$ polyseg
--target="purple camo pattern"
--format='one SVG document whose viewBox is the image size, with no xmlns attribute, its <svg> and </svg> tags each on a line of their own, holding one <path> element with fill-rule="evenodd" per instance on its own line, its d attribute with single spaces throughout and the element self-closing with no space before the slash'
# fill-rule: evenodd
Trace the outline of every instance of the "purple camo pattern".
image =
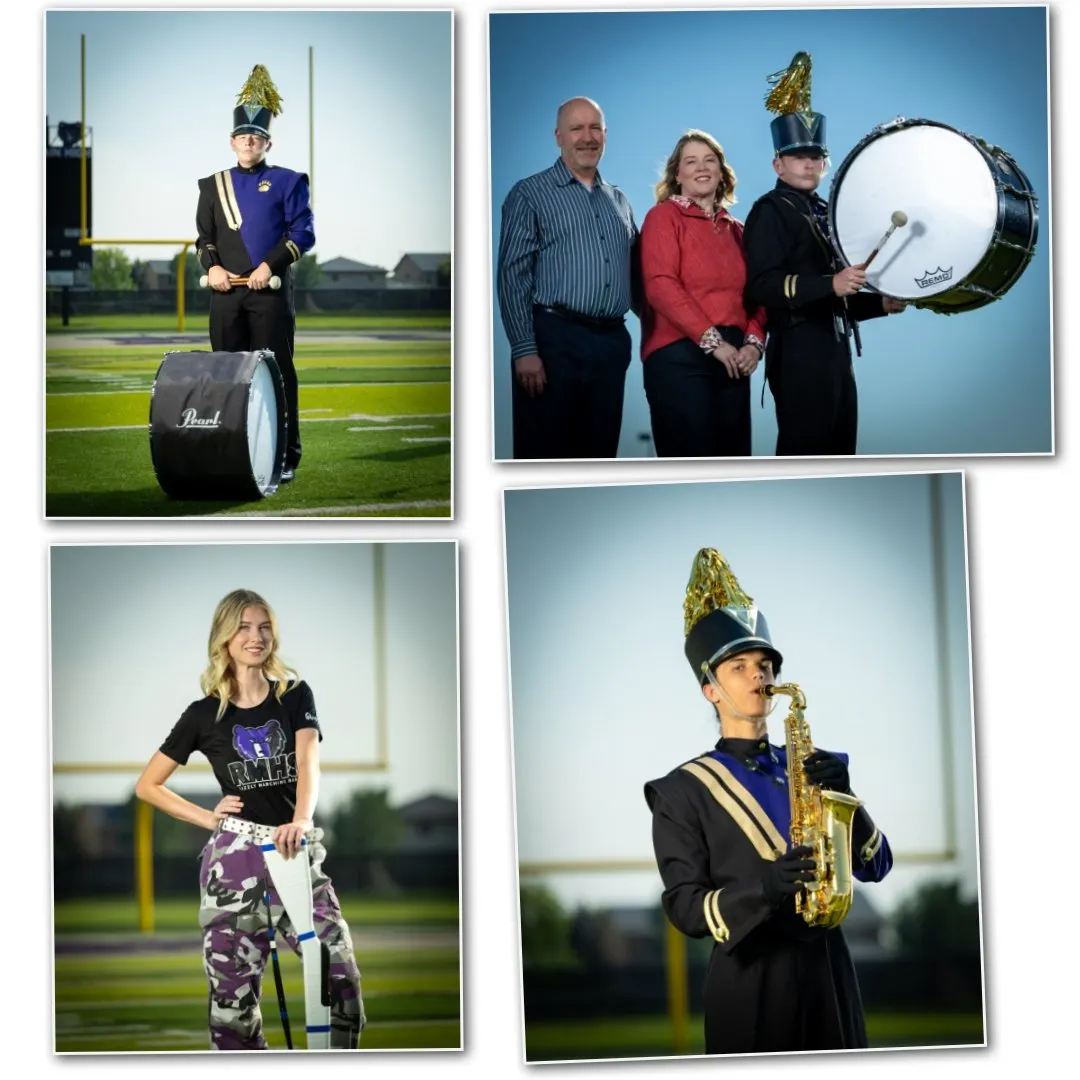
<svg viewBox="0 0 1080 1080">
<path fill-rule="evenodd" d="M 212 1050 L 255 1050 L 267 1048 L 260 1009 L 261 983 L 270 948 L 264 894 L 269 891 L 271 913 L 279 945 L 283 939 L 298 956 L 299 950 L 292 924 L 283 907 L 258 846 L 247 837 L 218 830 L 203 850 L 200 874 L 201 897 L 199 919 L 203 930 L 204 966 L 209 982 L 209 1022 Z M 321 867 L 327 852 L 319 841 L 308 843 L 314 905 L 314 920 L 317 937 L 328 946 L 330 955 L 331 1009 L 331 1049 L 356 1049 L 365 1020 L 360 977 L 349 932 L 332 885 Z M 302 1024 L 293 1022 L 294 1042 L 301 1038 Z"/>
</svg>

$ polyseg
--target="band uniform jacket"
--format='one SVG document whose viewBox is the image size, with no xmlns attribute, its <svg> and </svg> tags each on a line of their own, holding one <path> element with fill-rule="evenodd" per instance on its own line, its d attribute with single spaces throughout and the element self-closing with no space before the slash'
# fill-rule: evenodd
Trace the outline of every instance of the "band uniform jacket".
<svg viewBox="0 0 1080 1080">
<path fill-rule="evenodd" d="M 767 309 L 770 336 L 808 321 L 827 329 L 830 338 L 834 338 L 834 316 L 850 323 L 885 315 L 880 294 L 861 292 L 847 298 L 845 303 L 834 294 L 832 276 L 843 268 L 830 243 L 827 233 L 827 203 L 814 193 L 802 192 L 779 180 L 774 189 L 761 196 L 754 204 L 747 218 L 743 236 L 747 267 L 746 299 L 750 310 L 759 305 Z"/>
<path fill-rule="evenodd" d="M 245 275 L 265 261 L 274 275 L 284 278 L 293 264 L 315 246 L 313 214 L 310 208 L 309 182 L 305 174 L 263 162 L 252 168 L 235 166 L 199 180 L 199 198 L 196 217 L 197 235 L 197 257 L 205 271 L 218 264 L 233 274 Z"/>
<path fill-rule="evenodd" d="M 785 748 L 762 743 L 767 754 L 751 758 L 757 767 L 751 772 L 742 757 L 716 749 L 645 785 L 645 796 L 653 815 L 653 841 L 658 867 L 664 884 L 663 907 L 673 926 L 690 937 L 715 939 L 704 983 L 706 1053 L 714 1054 L 866 1047 L 866 1032 L 856 975 L 841 926 L 831 929 L 807 926 L 790 896 L 774 911 L 766 899 L 763 882 L 769 863 L 788 850 L 789 814 Z M 858 810 L 853 827 L 853 869 L 860 880 L 880 880 L 892 866 L 888 844 L 863 809 Z"/>
</svg>

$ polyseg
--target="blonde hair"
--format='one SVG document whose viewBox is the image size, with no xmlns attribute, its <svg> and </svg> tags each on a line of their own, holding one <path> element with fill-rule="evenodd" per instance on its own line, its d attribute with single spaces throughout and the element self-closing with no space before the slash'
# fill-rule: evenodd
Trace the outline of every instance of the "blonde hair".
<svg viewBox="0 0 1080 1080">
<path fill-rule="evenodd" d="M 720 166 L 720 180 L 714 200 L 713 213 L 736 202 L 734 191 L 736 183 L 736 175 L 727 163 L 722 146 L 709 133 L 696 129 L 690 129 L 677 142 L 665 165 L 660 182 L 655 185 L 656 203 L 662 203 L 675 194 L 680 194 L 681 186 L 676 179 L 683 150 L 689 142 L 699 142 L 704 144 L 717 156 Z"/>
<path fill-rule="evenodd" d="M 253 606 L 263 607 L 270 623 L 272 638 L 269 654 L 262 666 L 263 675 L 274 682 L 274 696 L 280 701 L 290 684 L 291 673 L 278 657 L 279 637 L 276 616 L 268 603 L 255 591 L 240 589 L 230 593 L 219 602 L 213 615 L 208 644 L 208 666 L 200 677 L 200 685 L 204 695 L 218 697 L 219 703 L 216 719 L 220 720 L 232 699 L 238 695 L 239 687 L 229 653 L 229 644 L 239 630 L 245 608 Z"/>
</svg>

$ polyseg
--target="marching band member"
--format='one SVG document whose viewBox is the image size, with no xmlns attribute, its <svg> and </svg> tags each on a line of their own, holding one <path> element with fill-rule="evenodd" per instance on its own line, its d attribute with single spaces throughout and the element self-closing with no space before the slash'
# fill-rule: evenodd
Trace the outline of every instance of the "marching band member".
<svg viewBox="0 0 1080 1080">
<path fill-rule="evenodd" d="M 796 910 L 795 895 L 814 877 L 810 846 L 788 849 L 790 818 L 787 749 L 769 742 L 767 724 L 771 701 L 761 690 L 775 683 L 784 659 L 772 643 L 764 616 L 755 608 L 719 552 L 704 548 L 696 557 L 684 604 L 685 653 L 703 694 L 716 711 L 722 736 L 713 750 L 645 785 L 645 796 L 653 815 L 653 846 L 664 886 L 663 907 L 673 926 L 690 937 L 715 939 L 704 987 L 705 1052 L 713 1054 L 816 1050 L 866 1047 L 867 1038 L 855 970 L 840 927 L 810 926 Z M 857 879 L 878 882 L 891 870 L 892 858 L 888 843 L 861 806 L 852 822 L 852 865 Z M 801 763 L 810 782 L 825 790 L 850 793 L 847 756 L 816 750 Z"/>
<path fill-rule="evenodd" d="M 742 224 L 726 210 L 733 203 L 736 178 L 718 141 L 703 131 L 691 130 L 679 138 L 656 188 L 657 203 L 644 218 L 641 237 L 642 278 L 646 303 L 642 313 L 642 360 L 654 442 L 658 456 L 695 457 L 749 456 L 751 452 L 750 379 L 764 352 L 764 310 L 745 311 L 746 264 L 742 246 Z"/>
<path fill-rule="evenodd" d="M 799 52 L 786 71 L 770 78 L 776 85 L 767 100 L 767 108 L 780 114 L 771 122 L 776 187 L 757 200 L 747 218 L 744 235 L 748 271 L 747 300 L 767 308 L 769 333 L 766 355 L 766 377 L 775 402 L 778 433 L 776 455 L 855 455 L 857 439 L 857 394 L 849 338 L 853 335 L 859 352 L 858 321 L 904 311 L 904 302 L 862 291 L 867 275 L 861 266 L 840 267 L 829 238 L 828 204 L 816 194 L 827 164 L 824 115 L 810 111 L 810 56 Z"/>
<path fill-rule="evenodd" d="M 278 656 L 279 638 L 276 617 L 267 602 L 254 592 L 237 589 L 219 602 L 211 624 L 208 665 L 200 680 L 205 696 L 188 707 L 146 767 L 136 786 L 136 796 L 167 814 L 213 831 L 201 857 L 199 921 L 203 931 L 204 966 L 209 982 L 209 1018 L 211 1047 L 216 1050 L 266 1050 L 260 1007 L 262 978 L 273 934 L 300 952 L 291 920 L 281 901 L 258 844 L 271 842 L 282 857 L 308 859 L 313 896 L 314 928 L 329 954 L 330 1047 L 355 1050 L 365 1020 L 358 970 L 349 931 L 331 882 L 321 867 L 327 853 L 312 822 L 319 786 L 318 744 L 322 737 L 311 689 L 287 670 Z M 223 793 L 213 811 L 205 810 L 171 791 L 165 783 L 195 750 L 205 754 Z"/>
<path fill-rule="evenodd" d="M 230 141 L 237 165 L 199 180 L 199 198 L 196 217 L 197 255 L 208 276 L 211 290 L 210 341 L 214 351 L 243 352 L 264 348 L 272 350 L 283 378 L 287 413 L 286 451 L 281 483 L 293 480 L 301 457 L 297 378 L 294 363 L 295 312 L 291 266 L 315 245 L 313 215 L 309 203 L 308 175 L 265 162 L 271 148 L 270 123 L 281 110 L 281 99 L 264 66 L 256 65 L 237 98 Z M 281 279 L 279 290 L 269 288 L 272 275 Z M 237 277 L 247 277 L 248 287 L 232 285 Z"/>
</svg>

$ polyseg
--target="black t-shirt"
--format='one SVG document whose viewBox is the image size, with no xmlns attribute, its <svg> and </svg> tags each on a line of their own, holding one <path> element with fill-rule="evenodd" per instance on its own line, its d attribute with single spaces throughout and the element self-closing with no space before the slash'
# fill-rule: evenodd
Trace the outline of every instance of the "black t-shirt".
<svg viewBox="0 0 1080 1080">
<path fill-rule="evenodd" d="M 292 821 L 296 800 L 296 782 L 295 731 L 313 727 L 322 739 L 312 693 L 306 682 L 300 681 L 291 685 L 279 702 L 275 696 L 273 683 L 265 700 L 254 708 L 239 708 L 230 702 L 220 720 L 216 719 L 220 699 L 209 696 L 192 703 L 185 711 L 161 747 L 161 752 L 183 766 L 193 751 L 201 751 L 210 763 L 224 795 L 238 795 L 243 801 L 243 809 L 237 816 L 263 825 L 278 826 Z"/>
</svg>

